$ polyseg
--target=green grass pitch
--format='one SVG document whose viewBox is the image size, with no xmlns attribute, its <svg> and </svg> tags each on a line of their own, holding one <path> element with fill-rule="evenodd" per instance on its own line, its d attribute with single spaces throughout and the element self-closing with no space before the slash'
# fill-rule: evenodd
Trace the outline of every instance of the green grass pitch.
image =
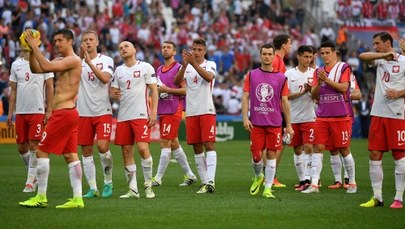
<svg viewBox="0 0 405 229">
<path fill-rule="evenodd" d="M 176 163 L 170 163 L 163 180 L 162 186 L 154 188 L 156 199 L 146 199 L 142 189 L 143 179 L 140 164 L 139 154 L 135 152 L 138 182 L 141 196 L 140 200 L 130 199 L 121 200 L 118 197 L 126 192 L 127 188 L 120 149 L 112 145 L 114 161 L 114 192 L 112 198 L 103 198 L 85 199 L 85 209 L 57 210 L 55 206 L 63 203 L 72 196 L 67 167 L 62 157 L 51 156 L 51 167 L 48 191 L 49 207 L 42 209 L 31 209 L 18 206 L 18 202 L 27 199 L 34 195 L 21 192 L 26 176 L 25 168 L 16 150 L 16 145 L 0 145 L 0 185 L 1 189 L 0 214 L 0 228 L 155 228 L 405 228 L 405 209 L 394 210 L 389 208 L 395 194 L 393 161 L 390 153 L 385 154 L 383 162 L 384 172 L 384 183 L 383 194 L 385 206 L 372 209 L 359 208 L 359 204 L 368 200 L 372 194 L 368 172 L 368 163 L 367 140 L 352 140 L 352 150 L 356 163 L 356 177 L 359 191 L 355 194 L 346 194 L 344 189 L 328 191 L 327 186 L 333 182 L 328 153 L 323 157 L 324 164 L 321 177 L 323 186 L 318 194 L 304 194 L 294 191 L 293 186 L 298 180 L 293 163 L 292 148 L 285 149 L 277 174 L 280 180 L 288 186 L 283 189 L 275 189 L 276 199 L 264 199 L 261 195 L 263 188 L 257 196 L 250 196 L 249 191 L 253 175 L 249 145 L 249 141 L 239 141 L 217 142 L 218 161 L 215 194 L 196 194 L 199 184 L 188 187 L 179 187 L 183 176 L 181 169 Z M 155 175 L 160 155 L 159 143 L 151 143 L 151 151 L 153 155 Z M 192 169 L 197 174 L 191 147 L 182 142 Z M 102 188 L 102 175 L 98 154 L 94 154 L 97 169 L 98 187 Z M 83 174 L 83 194 L 88 188 Z"/>
</svg>

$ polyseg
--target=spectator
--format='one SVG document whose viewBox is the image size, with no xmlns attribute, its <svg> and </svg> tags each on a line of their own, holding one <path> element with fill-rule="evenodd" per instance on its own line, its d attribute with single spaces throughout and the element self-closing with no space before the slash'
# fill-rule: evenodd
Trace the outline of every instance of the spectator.
<svg viewBox="0 0 405 229">
<path fill-rule="evenodd" d="M 324 26 L 320 31 L 321 43 L 328 40 L 333 41 L 335 41 L 336 35 L 329 22 L 326 22 Z"/>
</svg>

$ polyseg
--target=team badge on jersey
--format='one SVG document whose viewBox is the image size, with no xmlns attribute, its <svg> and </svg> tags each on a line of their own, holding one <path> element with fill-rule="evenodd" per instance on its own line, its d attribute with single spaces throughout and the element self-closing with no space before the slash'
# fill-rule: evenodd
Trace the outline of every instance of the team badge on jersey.
<svg viewBox="0 0 405 229">
<path fill-rule="evenodd" d="M 267 102 L 271 100 L 274 94 L 274 90 L 273 90 L 272 86 L 266 83 L 261 83 L 256 89 L 256 95 L 259 101 L 262 102 Z"/>
<path fill-rule="evenodd" d="M 96 65 L 96 69 L 97 68 L 100 70 L 104 69 L 103 68 L 103 63 L 97 63 Z"/>
<path fill-rule="evenodd" d="M 400 66 L 398 65 L 394 65 L 392 68 L 392 72 L 395 73 L 399 73 L 400 71 Z"/>
<path fill-rule="evenodd" d="M 133 74 L 134 78 L 139 78 L 140 76 L 140 71 L 134 71 L 134 76 Z"/>
</svg>

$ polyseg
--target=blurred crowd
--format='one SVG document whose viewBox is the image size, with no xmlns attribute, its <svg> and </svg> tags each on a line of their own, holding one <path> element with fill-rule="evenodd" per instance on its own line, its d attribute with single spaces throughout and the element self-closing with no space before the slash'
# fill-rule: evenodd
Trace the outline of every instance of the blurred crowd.
<svg viewBox="0 0 405 229">
<path fill-rule="evenodd" d="M 208 59 L 216 61 L 218 72 L 214 93 L 218 114 L 240 114 L 240 101 L 242 94 L 242 80 L 247 71 L 259 64 L 259 48 L 262 43 L 272 41 L 273 37 L 281 33 L 290 34 L 292 42 L 292 52 L 284 58 L 289 68 L 294 66 L 296 51 L 300 45 L 311 45 L 318 47 L 321 41 L 329 39 L 338 43 L 344 58 L 362 78 L 365 71 L 364 67 L 358 60 L 357 55 L 366 49 L 361 45 L 357 50 L 348 50 L 345 40 L 339 41 L 342 37 L 339 32 L 334 30 L 328 22 L 321 28 L 309 28 L 303 25 L 305 15 L 304 4 L 293 4 L 297 1 L 271 0 L 259 0 L 255 1 L 245 0 L 209 0 L 205 1 L 195 0 L 58 0 L 0 0 L 0 52 L 2 67 L 0 71 L 0 88 L 3 101 L 3 110 L 7 110 L 7 84 L 10 64 L 19 56 L 19 36 L 25 28 L 33 28 L 40 31 L 42 43 L 40 48 L 49 60 L 55 57 L 52 41 L 52 35 L 55 30 L 66 28 L 73 30 L 76 37 L 75 47 L 79 47 L 82 32 L 89 28 L 98 32 L 100 42 L 99 51 L 113 58 L 116 66 L 121 64 L 117 47 L 122 40 L 132 41 L 137 49 L 137 59 L 149 62 L 156 68 L 164 62 L 159 50 L 163 41 L 170 40 L 178 44 L 178 50 L 187 49 L 195 38 L 202 37 L 208 42 Z M 367 89 L 371 88 L 360 79 L 360 85 Z M 176 60 L 182 61 L 179 51 Z M 338 4 L 346 3 L 351 1 L 337 1 Z M 343 17 L 339 10 L 338 16 Z"/>
<path fill-rule="evenodd" d="M 399 22 L 405 22 L 405 0 L 337 0 L 335 5 L 335 9 L 337 17 L 341 22 L 341 23 L 352 26 L 366 26 L 373 25 L 373 21 L 386 22 L 390 23 L 394 25 Z"/>
</svg>

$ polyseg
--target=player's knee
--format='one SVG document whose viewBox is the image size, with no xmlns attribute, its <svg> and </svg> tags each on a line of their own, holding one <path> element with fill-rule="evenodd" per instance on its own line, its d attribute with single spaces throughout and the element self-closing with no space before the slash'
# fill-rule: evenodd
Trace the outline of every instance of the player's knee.
<svg viewBox="0 0 405 229">
<path fill-rule="evenodd" d="M 383 153 L 379 151 L 370 151 L 369 158 L 370 160 L 375 161 L 381 161 L 382 159 Z"/>
<path fill-rule="evenodd" d="M 262 158 L 261 160 L 261 151 L 252 151 L 252 161 L 253 159 L 254 163 L 258 163 L 261 162 Z"/>
<path fill-rule="evenodd" d="M 393 150 L 392 155 L 394 159 L 395 160 L 399 160 L 405 157 L 405 151 L 394 151 Z"/>
<path fill-rule="evenodd" d="M 204 142 L 204 147 L 206 151 L 215 151 L 215 143 L 213 142 Z"/>
<path fill-rule="evenodd" d="M 109 146 L 107 145 L 99 145 L 98 147 L 98 151 L 103 154 L 104 153 L 108 152 L 109 150 Z"/>
</svg>

